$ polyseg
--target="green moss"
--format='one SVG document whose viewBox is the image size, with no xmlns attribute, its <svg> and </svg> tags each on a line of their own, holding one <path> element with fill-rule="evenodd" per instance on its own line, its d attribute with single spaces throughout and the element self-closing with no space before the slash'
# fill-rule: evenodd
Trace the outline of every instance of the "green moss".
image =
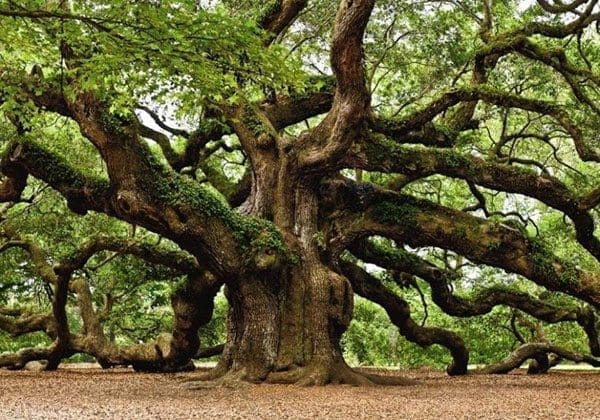
<svg viewBox="0 0 600 420">
<path fill-rule="evenodd" d="M 455 227 L 455 237 L 459 240 L 463 241 L 467 241 L 468 237 L 468 233 L 467 229 L 464 225 L 460 224 Z"/>
<path fill-rule="evenodd" d="M 410 227 L 416 223 L 416 217 L 418 214 L 418 209 L 410 203 L 401 203 L 403 202 L 396 203 L 388 201 L 384 201 L 376 204 L 374 207 L 373 212 L 375 219 L 382 223 L 390 225 L 396 225 Z"/>
<path fill-rule="evenodd" d="M 209 160 L 205 160 L 201 165 L 201 170 L 206 176 L 206 177 L 215 188 L 226 197 L 228 198 L 232 196 L 237 192 L 238 184 L 234 182 L 231 182 L 229 178 L 225 176 L 221 169 L 216 167 L 217 165 L 213 166 Z"/>
<path fill-rule="evenodd" d="M 26 137 L 21 137 L 18 142 L 7 148 L 6 153 L 12 153 L 19 144 L 22 148 L 21 152 L 27 160 L 33 162 L 38 176 L 55 188 L 60 189 L 65 189 L 80 190 L 85 187 L 89 188 L 96 191 L 104 191 L 109 189 L 109 180 L 87 173 L 83 172 L 70 165 L 66 159 L 32 140 Z"/>
<path fill-rule="evenodd" d="M 529 295 L 520 290 L 513 286 L 502 285 L 498 284 L 499 285 L 493 285 L 489 287 L 479 287 L 475 289 L 470 293 L 466 295 L 467 298 L 475 300 L 483 300 L 488 296 L 495 293 L 507 293 L 521 295 Z"/>
<path fill-rule="evenodd" d="M 468 169 L 472 163 L 470 158 L 462 154 L 451 151 L 444 151 L 439 153 L 439 158 L 442 164 L 447 167 L 453 169 L 457 169 L 461 168 Z"/>
<path fill-rule="evenodd" d="M 483 45 L 485 46 L 480 47 L 477 53 L 478 57 L 485 57 L 489 56 L 492 52 L 497 51 L 502 51 L 508 49 L 513 49 L 516 44 L 523 43 L 528 39 L 524 36 L 520 35 L 516 36 L 511 34 L 509 37 L 508 35 L 496 37 L 493 42 Z"/>
<path fill-rule="evenodd" d="M 270 222 L 263 219 L 241 215 L 230 208 L 223 197 L 209 187 L 199 184 L 189 177 L 176 173 L 162 165 L 149 149 L 144 148 L 149 165 L 157 172 L 147 180 L 149 190 L 155 195 L 158 203 L 164 203 L 177 208 L 189 208 L 201 217 L 218 219 L 231 230 L 243 253 L 245 258 L 250 259 L 261 253 L 283 254 L 287 251 L 279 230 Z"/>
<path fill-rule="evenodd" d="M 444 124 L 436 123 L 434 125 L 435 130 L 443 134 L 445 137 L 453 139 L 455 138 L 459 135 L 459 131 L 456 130 L 451 127 Z"/>
<path fill-rule="evenodd" d="M 532 246 L 532 251 L 530 256 L 530 260 L 534 267 L 534 273 L 543 277 L 549 278 L 558 283 L 564 285 L 576 285 L 579 281 L 579 276 L 578 271 L 575 265 L 569 262 L 561 261 L 549 250 L 549 247 L 540 239 L 534 238 L 530 239 Z"/>
<path fill-rule="evenodd" d="M 374 251 L 378 257 L 388 262 L 390 266 L 403 267 L 409 267 L 422 264 L 422 261 L 419 257 L 404 250 L 387 244 L 378 243 L 370 241 Z"/>
<path fill-rule="evenodd" d="M 574 264 L 570 263 L 563 263 L 563 269 L 559 276 L 559 280 L 562 284 L 569 285 L 573 285 L 578 284 L 579 280 L 579 274 L 577 269 Z"/>
<path fill-rule="evenodd" d="M 549 266 L 552 266 L 553 259 L 553 255 L 549 252 L 547 248 L 540 238 L 532 238 L 530 240 L 532 252 L 531 251 L 530 259 L 536 268 L 543 271 L 547 270 Z"/>
<path fill-rule="evenodd" d="M 180 175 L 174 174 L 162 183 L 162 196 L 167 199 L 170 204 L 176 207 L 187 206 L 193 209 L 196 213 L 208 218 L 214 218 L 218 219 L 230 228 L 245 257 L 250 260 L 260 253 L 272 253 L 281 254 L 285 253 L 286 248 L 280 233 L 274 224 L 264 219 L 242 215 L 229 208 L 222 198 L 205 186 L 199 185 L 192 180 Z"/>
<path fill-rule="evenodd" d="M 487 246 L 488 251 L 493 252 L 499 250 L 501 246 L 501 243 L 497 241 L 491 241 Z"/>
<path fill-rule="evenodd" d="M 373 134 L 368 142 L 365 142 L 365 151 L 369 160 L 375 162 L 383 162 L 395 159 L 393 158 L 401 152 L 399 145 L 382 135 Z"/>
<path fill-rule="evenodd" d="M 247 128 L 250 130 L 254 137 L 259 137 L 263 133 L 271 131 L 265 124 L 253 111 L 248 109 L 244 116 L 243 121 Z"/>
<path fill-rule="evenodd" d="M 172 172 L 163 169 L 161 176 L 156 177 L 151 180 L 152 192 L 156 197 L 158 202 L 162 202 L 175 207 L 187 206 L 199 214 L 206 217 L 220 217 L 227 213 L 228 210 L 221 199 L 210 191 L 207 187 L 200 185 L 185 176 Z"/>
<path fill-rule="evenodd" d="M 399 144 L 381 135 L 373 135 L 364 145 L 366 154 L 369 161 L 381 163 L 382 162 L 390 162 L 396 167 L 403 167 L 422 173 L 433 173 L 438 171 L 438 168 L 445 168 L 458 171 L 467 175 L 476 175 L 479 171 L 470 156 L 451 150 L 441 150 L 431 149 L 426 151 L 408 146 Z"/>
</svg>

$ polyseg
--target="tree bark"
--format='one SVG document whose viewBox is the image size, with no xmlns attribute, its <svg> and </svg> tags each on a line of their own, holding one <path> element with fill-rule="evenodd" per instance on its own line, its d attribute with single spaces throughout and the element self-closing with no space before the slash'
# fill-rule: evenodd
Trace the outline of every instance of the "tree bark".
<svg viewBox="0 0 600 420">
<path fill-rule="evenodd" d="M 285 159 L 280 163 L 277 184 L 269 194 L 263 194 L 260 190 L 260 185 L 253 186 L 252 203 L 246 203 L 242 208 L 253 209 L 253 215 L 262 216 L 261 212 L 273 213 L 274 221 L 294 256 L 275 271 L 251 272 L 227 282 L 226 295 L 230 304 L 228 319 L 228 335 L 222 359 L 210 378 L 233 375 L 237 378 L 249 381 L 295 382 L 306 385 L 340 382 L 356 383 L 369 381 L 351 372 L 344 362 L 339 342 L 351 319 L 353 298 L 349 281 L 323 264 L 320 257 L 316 239 L 318 231 L 318 210 L 316 194 L 308 181 L 302 182 L 300 188 L 290 183 L 296 181 L 294 163 Z M 272 207 L 268 208 L 258 202 L 268 195 L 273 197 Z"/>
</svg>

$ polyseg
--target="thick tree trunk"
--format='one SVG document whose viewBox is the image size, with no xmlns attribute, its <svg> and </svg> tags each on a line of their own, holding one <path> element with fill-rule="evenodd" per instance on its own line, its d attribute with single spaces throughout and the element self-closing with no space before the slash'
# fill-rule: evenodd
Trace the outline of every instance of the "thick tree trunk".
<svg viewBox="0 0 600 420">
<path fill-rule="evenodd" d="M 230 306 L 228 317 L 227 340 L 219 365 L 204 379 L 217 379 L 226 383 L 230 380 L 236 381 L 294 383 L 305 385 L 320 385 L 328 383 L 371 384 L 378 378 L 360 375 L 348 367 L 343 358 L 340 341 L 351 320 L 353 305 L 353 292 L 348 280 L 321 262 L 318 245 L 318 208 L 315 188 L 298 181 L 292 161 L 281 159 L 279 169 L 271 172 L 275 177 L 255 176 L 251 195 L 241 208 L 259 210 L 251 214 L 262 217 L 271 216 L 284 237 L 292 256 L 275 271 L 253 272 L 227 282 L 226 293 Z M 264 186 L 269 192 L 261 191 L 261 180 L 266 180 Z"/>
<path fill-rule="evenodd" d="M 295 231 L 287 229 L 284 235 L 296 258 L 275 272 L 252 273 L 229 282 L 227 286 L 227 295 L 230 305 L 228 321 L 228 339 L 221 362 L 215 372 L 217 376 L 229 371 L 242 379 L 250 381 L 277 381 L 321 384 L 340 379 L 335 372 L 344 366 L 339 341 L 351 318 L 352 310 L 352 291 L 347 280 L 323 265 L 320 260 L 314 236 L 317 232 L 316 225 L 316 200 L 312 192 L 304 190 L 290 194 L 296 207 L 287 211 L 277 207 L 274 212 L 281 223 L 280 229 L 295 226 L 300 227 Z M 295 223 L 288 223 L 291 218 L 295 219 Z M 310 221 L 304 225 L 300 220 Z"/>
<path fill-rule="evenodd" d="M 332 68 L 336 78 L 336 89 L 330 113 L 317 127 L 291 140 L 284 135 L 280 136 L 275 126 L 259 112 L 254 115 L 244 114 L 232 115 L 232 125 L 251 162 L 253 181 L 250 197 L 240 208 L 247 214 L 271 220 L 277 227 L 293 257 L 271 272 L 249 272 L 227 283 L 230 308 L 228 339 L 221 362 L 215 371 L 215 375 L 231 375 L 251 381 L 293 382 L 306 385 L 340 382 L 356 384 L 371 383 L 366 377 L 354 373 L 344 362 L 340 345 L 341 336 L 348 326 L 352 315 L 353 293 L 348 280 L 325 265 L 319 254 L 319 227 L 317 186 L 322 177 L 334 172 L 332 163 L 341 158 L 364 125 L 368 111 L 370 96 L 366 88 L 362 59 L 362 36 L 374 4 L 373 0 L 362 0 L 354 2 L 342 2 L 338 11 L 332 43 Z"/>
<path fill-rule="evenodd" d="M 339 342 L 350 321 L 352 310 L 352 291 L 346 279 L 327 269 L 319 263 L 307 263 L 303 257 L 301 261 L 290 267 L 283 269 L 279 276 L 266 275 L 240 279 L 228 284 L 227 296 L 230 303 L 230 311 L 228 319 L 228 336 L 222 359 L 212 376 L 232 375 L 236 378 L 254 382 L 266 381 L 277 382 L 295 382 L 307 385 L 334 382 L 358 382 L 344 362 Z"/>
</svg>

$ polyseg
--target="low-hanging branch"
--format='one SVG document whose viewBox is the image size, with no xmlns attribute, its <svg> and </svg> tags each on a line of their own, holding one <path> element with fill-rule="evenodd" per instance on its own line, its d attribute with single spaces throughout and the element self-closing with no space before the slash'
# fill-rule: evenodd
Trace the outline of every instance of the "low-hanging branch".
<svg viewBox="0 0 600 420">
<path fill-rule="evenodd" d="M 409 306 L 405 300 L 390 291 L 377 279 L 353 263 L 341 260 L 340 265 L 342 272 L 350 281 L 355 293 L 382 306 L 389 316 L 392 323 L 398 327 L 401 334 L 408 340 L 425 347 L 435 344 L 443 345 L 452 353 L 453 363 L 446 368 L 449 375 L 461 375 L 466 373 L 469 356 L 468 352 L 461 337 L 454 332 L 435 327 L 422 327 L 411 319 Z"/>
<path fill-rule="evenodd" d="M 53 353 L 55 347 L 51 345 L 48 347 L 34 347 L 22 349 L 17 352 L 5 354 L 5 353 L 0 354 L 0 368 L 6 368 L 14 370 L 23 369 L 27 363 L 35 361 L 48 360 Z"/>
<path fill-rule="evenodd" d="M 95 357 L 103 368 L 115 366 L 132 365 L 134 369 L 142 371 L 169 372 L 194 369 L 191 358 L 196 356 L 199 345 L 197 333 L 199 327 L 210 320 L 213 308 L 212 301 L 220 285 L 212 276 L 204 274 L 189 277 L 186 285 L 188 294 L 177 293 L 171 298 L 174 312 L 174 324 L 172 333 L 161 333 L 154 339 L 141 344 L 119 345 L 109 340 L 104 333 L 101 320 L 101 314 L 93 308 L 91 291 L 88 282 L 82 279 L 76 279 L 71 282 L 71 289 L 77 296 L 77 301 L 83 324 L 82 334 L 72 336 L 70 340 L 73 352 L 85 353 Z"/>
<path fill-rule="evenodd" d="M 55 336 L 53 317 L 51 313 L 33 313 L 18 311 L 18 314 L 10 315 L 3 314 L 3 309 L 15 309 L 13 308 L 0 308 L 0 329 L 15 337 L 39 331 L 44 331 L 51 337 Z"/>
<path fill-rule="evenodd" d="M 2 157 L 1 166 L 3 172 L 19 174 L 21 190 L 17 192 L 20 196 L 26 184 L 27 177 L 31 175 L 45 181 L 64 196 L 70 209 L 76 213 L 83 214 L 89 210 L 93 210 L 105 212 L 110 215 L 115 214 L 108 204 L 110 186 L 107 180 L 86 174 L 76 168 L 57 155 L 26 136 L 22 136 L 10 143 Z"/>
<path fill-rule="evenodd" d="M 520 310 L 538 319 L 549 323 L 566 322 L 577 322 L 587 335 L 591 353 L 595 356 L 600 356 L 600 332 L 596 326 L 596 316 L 593 309 L 589 307 L 558 305 L 533 297 L 528 293 L 502 286 L 483 288 L 469 295 L 459 295 L 453 292 L 451 286 L 456 274 L 443 269 L 404 249 L 379 246 L 370 241 L 361 240 L 351 246 L 350 251 L 363 261 L 377 265 L 383 268 L 413 274 L 426 281 L 431 286 L 431 297 L 434 303 L 449 315 L 461 317 L 469 317 L 481 315 L 488 313 L 496 306 L 501 305 Z"/>
<path fill-rule="evenodd" d="M 550 290 L 560 291 L 571 295 L 591 304 L 596 308 L 600 308 L 600 279 L 595 273 L 582 271 L 573 264 L 559 259 L 540 240 L 529 238 L 517 228 L 505 224 L 483 219 L 424 200 L 401 194 L 387 194 L 379 195 L 374 192 L 357 222 L 355 211 L 337 217 L 336 224 L 339 231 L 331 241 L 340 252 L 358 238 L 374 235 L 384 236 L 414 247 L 433 246 L 451 250 L 468 258 L 473 262 L 494 266 L 521 275 Z"/>
<path fill-rule="evenodd" d="M 403 174 L 402 187 L 412 180 L 424 178 L 431 175 L 438 174 L 460 179 L 498 191 L 521 194 L 533 198 L 566 214 L 573 222 L 579 243 L 600 261 L 600 241 L 594 234 L 594 219 L 589 213 L 589 202 L 594 200 L 594 191 L 583 197 L 578 196 L 557 178 L 546 174 L 539 175 L 525 169 L 467 155 L 451 150 L 432 149 L 426 150 L 418 150 L 372 138 L 362 145 L 360 150 L 356 150 L 347 157 L 347 166 L 360 169 L 394 171 Z"/>
<path fill-rule="evenodd" d="M 505 374 L 520 367 L 526 360 L 535 358 L 541 356 L 545 356 L 550 353 L 555 354 L 562 358 L 578 363 L 587 363 L 594 367 L 600 367 L 600 359 L 596 357 L 586 355 L 574 352 L 550 343 L 526 343 L 518 348 L 503 360 L 497 363 L 493 364 L 474 370 L 473 373 L 480 374 Z"/>
<path fill-rule="evenodd" d="M 54 153 L 33 141 L 24 138 L 13 142 L 1 163 L 11 169 L 16 168 L 46 182 L 65 197 L 70 208 L 78 214 L 93 210 L 139 222 L 160 232 L 168 232 L 177 236 L 201 235 L 198 241 L 186 240 L 191 250 L 198 251 L 217 272 L 235 270 L 242 260 L 247 260 L 241 256 L 237 262 L 221 259 L 219 250 L 226 245 L 236 254 L 242 248 L 250 253 L 255 252 L 259 255 L 264 249 L 247 249 L 255 237 L 274 237 L 270 243 L 280 248 L 277 252 L 283 252 L 283 245 L 278 242 L 277 233 L 268 222 L 262 223 L 235 213 L 215 195 L 204 188 L 181 176 L 165 174 L 166 168 L 148 166 L 144 179 L 135 178 L 134 184 L 141 182 L 148 187 L 142 190 L 140 185 L 132 185 L 123 178 L 120 182 L 124 184 L 116 188 L 114 178 L 109 181 L 83 174 Z M 124 177 L 131 179 L 132 174 L 126 170 L 131 162 L 123 161 L 122 155 L 119 159 L 121 169 L 116 170 Z M 161 202 L 165 208 L 158 212 L 151 202 Z M 146 150 L 144 159 L 149 166 L 153 159 Z M 163 175 L 167 175 L 171 180 L 157 179 Z M 200 243 L 208 246 L 209 241 L 215 246 L 199 247 Z M 191 227 L 197 224 L 197 229 Z"/>
<path fill-rule="evenodd" d="M 9 229 L 4 234 L 11 239 L 2 246 L 2 250 L 18 247 L 28 251 L 41 278 L 55 287 L 51 313 L 31 313 L 15 308 L 0 308 L 0 329 L 15 336 L 43 330 L 54 342 L 44 349 L 24 349 L 18 352 L 0 355 L 0 366 L 19 370 L 32 360 L 47 360 L 46 369 L 56 369 L 61 360 L 77 352 L 88 354 L 95 357 L 103 367 L 122 365 L 132 365 L 139 370 L 162 371 L 173 371 L 192 368 L 191 358 L 195 356 L 199 346 L 197 332 L 199 327 L 210 320 L 213 308 L 213 298 L 223 283 L 211 274 L 200 269 L 196 260 L 184 252 L 167 250 L 147 244 L 111 238 L 102 237 L 88 242 L 72 255 L 52 265 L 44 250 L 36 243 Z M 94 254 L 105 249 L 122 254 L 135 255 L 149 262 L 164 265 L 187 273 L 188 279 L 185 285 L 171 297 L 175 316 L 172 334 L 162 334 L 147 343 L 128 346 L 118 345 L 108 340 L 103 331 L 102 322 L 113 303 L 101 310 L 94 309 L 92 294 L 88 282 L 82 278 L 71 278 L 75 271 L 81 269 Z M 77 304 L 82 320 L 83 328 L 79 334 L 70 334 L 66 316 L 67 295 L 69 291 L 77 296 Z"/>
<path fill-rule="evenodd" d="M 594 236 L 594 220 L 589 213 L 589 202 L 594 202 L 594 192 L 585 197 L 579 197 L 557 178 L 549 175 L 539 175 L 529 170 L 464 154 L 453 150 L 429 149 L 422 150 L 396 144 L 377 137 L 371 136 L 347 156 L 346 166 L 374 171 L 386 171 L 396 172 L 405 176 L 403 185 L 412 180 L 421 179 L 436 174 L 461 179 L 488 188 L 509 193 L 516 193 L 534 198 L 566 214 L 573 222 L 577 235 L 577 239 L 591 254 L 600 260 L 600 240 Z"/>
</svg>

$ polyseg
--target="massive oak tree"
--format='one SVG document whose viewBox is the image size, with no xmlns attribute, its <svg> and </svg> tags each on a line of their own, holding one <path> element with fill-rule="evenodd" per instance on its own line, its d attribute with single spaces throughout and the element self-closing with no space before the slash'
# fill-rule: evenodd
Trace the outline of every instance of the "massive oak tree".
<svg viewBox="0 0 600 420">
<path fill-rule="evenodd" d="M 4 248 L 24 248 L 54 292 L 53 313 L 29 318 L 17 310 L 0 311 L 3 329 L 18 331 L 46 330 L 55 342 L 50 348 L 13 355 L 3 365 L 22 365 L 25 360 L 46 359 L 52 368 L 73 352 L 88 352 L 107 365 L 132 364 L 151 370 L 175 370 L 187 365 L 198 349 L 197 328 L 211 318 L 213 296 L 223 284 L 229 305 L 227 338 L 220 361 L 208 379 L 315 384 L 393 382 L 354 371 L 345 363 L 339 341 L 352 317 L 354 292 L 382 306 L 405 337 L 422 345 L 441 344 L 452 352 L 448 374 L 466 374 L 469 353 L 460 336 L 450 330 L 420 325 L 411 318 L 408 303 L 364 264 L 377 265 L 402 286 L 416 285 L 415 276 L 428 283 L 432 300 L 449 315 L 467 317 L 487 313 L 496 305 L 507 305 L 546 322 L 578 321 L 588 336 L 591 356 L 573 354 L 550 344 L 530 344 L 494 371 L 503 371 L 529 357 L 540 361 L 549 354 L 596 363 L 600 354 L 597 311 L 600 306 L 600 241 L 594 231 L 600 202 L 598 129 L 600 114 L 596 24 L 600 17 L 596 0 L 567 3 L 538 0 L 535 5 L 508 1 L 277 0 L 258 5 L 245 1 L 202 2 L 180 1 L 5 1 L 0 2 L 1 47 L 0 96 L 4 148 L 0 197 L 4 202 L 22 202 L 31 179 L 41 180 L 62 195 L 73 213 L 99 212 L 151 231 L 176 243 L 181 253 L 104 238 L 92 239 L 70 257 L 54 263 L 14 226 L 3 229 Z M 173 298 L 175 321 L 171 337 L 136 348 L 119 348 L 102 331 L 100 311 L 92 308 L 89 285 L 75 274 L 93 254 L 104 250 L 130 254 L 187 274 L 187 284 Z M 492 266 L 573 298 L 569 307 L 511 288 L 489 288 L 471 296 L 455 294 L 452 285 L 458 275 L 476 277 L 480 266 Z M 77 141 L 83 139 L 94 147 L 97 161 L 84 165 L 74 153 L 52 147 L 56 130 L 47 129 L 58 118 Z M 578 252 L 570 256 L 553 246 L 536 224 L 544 211 L 564 216 L 562 229 Z M 68 294 L 76 294 L 86 331 L 70 334 L 64 310 Z M 227 153 L 242 157 L 228 170 Z M 430 258 L 440 250 L 446 265 Z"/>
</svg>

